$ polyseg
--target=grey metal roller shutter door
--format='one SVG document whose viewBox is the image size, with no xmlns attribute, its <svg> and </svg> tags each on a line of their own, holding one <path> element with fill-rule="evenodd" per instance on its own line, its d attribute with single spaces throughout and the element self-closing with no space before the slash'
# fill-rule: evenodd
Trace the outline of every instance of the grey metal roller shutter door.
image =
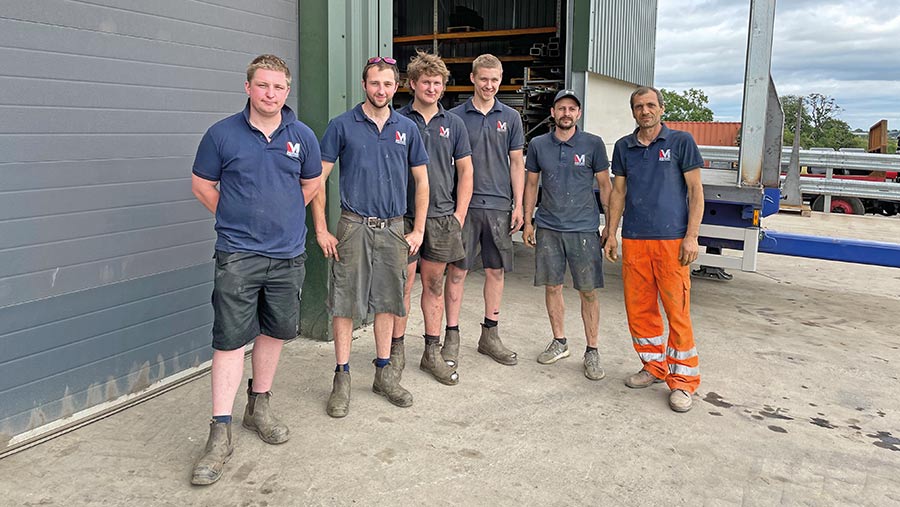
<svg viewBox="0 0 900 507">
<path fill-rule="evenodd" d="M 212 250 L 214 242 L 213 219 L 190 192 L 190 169 L 197 143 L 207 126 L 244 107 L 244 69 L 253 56 L 264 52 L 281 55 L 296 71 L 298 48 L 298 3 L 291 1 L 187 0 L 100 0 L 27 2 L 0 0 L 0 452 L 104 407 L 108 408 L 205 363 L 210 356 Z"/>
</svg>

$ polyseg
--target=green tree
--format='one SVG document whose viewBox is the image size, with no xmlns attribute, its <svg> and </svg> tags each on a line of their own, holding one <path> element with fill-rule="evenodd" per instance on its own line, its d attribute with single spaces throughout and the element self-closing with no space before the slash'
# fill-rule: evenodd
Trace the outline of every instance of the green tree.
<svg viewBox="0 0 900 507">
<path fill-rule="evenodd" d="M 701 90 L 691 88 L 684 91 L 680 94 L 674 91 L 670 91 L 665 89 L 660 90 L 663 96 L 665 107 L 664 120 L 675 121 L 713 121 L 713 112 L 707 105 L 709 100 L 707 95 Z"/>
<path fill-rule="evenodd" d="M 802 148 L 821 147 L 830 147 L 836 149 L 847 147 L 865 147 L 860 138 L 854 136 L 848 124 L 836 117 L 842 109 L 833 98 L 819 93 L 812 93 L 802 98 L 800 137 L 800 144 Z M 794 94 L 780 97 L 785 119 L 783 143 L 790 146 L 794 141 L 798 110 L 800 106 L 800 98 Z"/>
</svg>

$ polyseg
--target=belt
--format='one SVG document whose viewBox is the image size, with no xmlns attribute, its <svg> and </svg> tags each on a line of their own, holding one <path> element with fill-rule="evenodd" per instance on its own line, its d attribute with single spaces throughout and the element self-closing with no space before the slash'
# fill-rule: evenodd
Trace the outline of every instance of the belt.
<svg viewBox="0 0 900 507">
<path fill-rule="evenodd" d="M 364 224 L 373 229 L 382 229 L 394 223 L 401 221 L 404 217 L 400 216 L 384 219 L 376 217 L 365 217 L 342 209 L 341 216 L 346 218 L 353 222 Z"/>
</svg>

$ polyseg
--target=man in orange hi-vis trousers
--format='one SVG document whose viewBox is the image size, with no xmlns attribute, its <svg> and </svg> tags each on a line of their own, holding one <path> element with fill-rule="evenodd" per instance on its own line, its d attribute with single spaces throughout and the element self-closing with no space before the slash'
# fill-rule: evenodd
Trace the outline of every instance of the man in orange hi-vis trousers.
<svg viewBox="0 0 900 507">
<path fill-rule="evenodd" d="M 625 384 L 631 388 L 644 388 L 664 380 L 670 389 L 669 405 L 675 412 L 687 412 L 692 407 L 692 396 L 700 382 L 699 364 L 690 317 L 690 264 L 697 259 L 699 230 L 704 204 L 700 171 L 703 161 L 695 142 L 689 133 L 669 129 L 661 121 L 664 105 L 661 93 L 654 88 L 640 87 L 631 95 L 630 106 L 639 128 L 616 142 L 612 159 L 613 188 L 611 193 L 608 218 L 610 234 L 604 247 L 605 256 L 614 263 L 618 256 L 618 244 L 615 233 L 624 214 L 622 229 L 623 280 L 626 310 L 634 347 L 643 364 L 642 370 L 626 379 Z M 669 323 L 669 333 L 666 337 L 657 299 L 661 301 Z"/>
</svg>

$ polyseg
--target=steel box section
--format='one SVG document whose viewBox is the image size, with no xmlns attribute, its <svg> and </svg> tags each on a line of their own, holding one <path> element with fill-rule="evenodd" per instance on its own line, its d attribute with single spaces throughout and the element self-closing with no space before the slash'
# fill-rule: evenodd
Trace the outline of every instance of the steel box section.
<svg viewBox="0 0 900 507">
<path fill-rule="evenodd" d="M 765 134 L 766 126 L 767 103 L 770 89 L 770 76 L 772 45 L 774 33 L 775 0 L 751 0 L 747 57 L 744 80 L 742 114 L 742 134 L 739 165 L 741 185 L 748 186 L 760 185 L 766 138 Z"/>
<path fill-rule="evenodd" d="M 900 244 L 842 238 L 823 237 L 764 230 L 759 245 L 759 252 L 819 259 L 891 267 L 900 267 Z"/>
</svg>

